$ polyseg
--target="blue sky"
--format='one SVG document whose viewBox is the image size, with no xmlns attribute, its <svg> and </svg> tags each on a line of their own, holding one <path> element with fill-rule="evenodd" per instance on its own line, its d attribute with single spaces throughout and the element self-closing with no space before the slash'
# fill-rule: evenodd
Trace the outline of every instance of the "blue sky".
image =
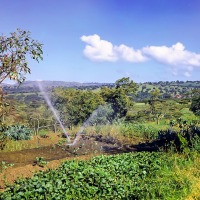
<svg viewBox="0 0 200 200">
<path fill-rule="evenodd" d="M 32 38 L 36 39 L 44 44 L 44 60 L 38 64 L 30 60 L 31 75 L 27 75 L 27 80 L 52 80 L 86 82 L 114 82 L 118 79 L 124 77 L 129 77 L 136 82 L 176 80 L 199 80 L 200 74 L 200 47 L 199 43 L 200 29 L 200 0 L 61 0 L 57 1 L 53 0 L 0 0 L 1 9 L 0 16 L 0 33 L 6 35 L 14 31 L 18 28 L 30 31 Z"/>
</svg>

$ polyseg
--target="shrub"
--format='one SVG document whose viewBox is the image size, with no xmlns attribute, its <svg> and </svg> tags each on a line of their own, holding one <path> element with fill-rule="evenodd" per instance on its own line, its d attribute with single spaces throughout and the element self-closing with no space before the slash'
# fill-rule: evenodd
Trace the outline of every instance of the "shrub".
<svg viewBox="0 0 200 200">
<path fill-rule="evenodd" d="M 7 126 L 5 124 L 1 124 L 0 129 L 0 150 L 3 150 L 6 145 L 8 141 L 8 139 L 4 134 L 4 133 L 7 129 Z"/>
<path fill-rule="evenodd" d="M 8 141 L 8 139 L 4 134 L 0 133 L 0 150 L 3 150 L 5 147 Z"/>
<path fill-rule="evenodd" d="M 190 109 L 195 115 L 200 116 L 200 96 L 196 97 L 195 96 L 192 100 L 192 105 L 191 103 Z"/>
<path fill-rule="evenodd" d="M 7 130 L 4 132 L 4 136 L 5 136 L 13 140 L 30 140 L 32 135 L 32 131 L 30 129 L 23 125 L 12 125 L 14 126 L 9 126 Z"/>
<path fill-rule="evenodd" d="M 199 152 L 200 152 L 200 147 L 199 149 L 200 143 L 200 128 L 198 124 L 199 123 L 189 123 L 185 120 L 183 120 L 180 118 L 176 121 L 171 121 L 170 124 L 171 128 L 165 131 L 159 131 L 158 133 L 158 137 L 163 144 L 163 147 L 167 150 L 172 148 L 172 146 L 175 147 L 176 150 L 180 152 L 187 152 L 191 149 L 195 150 Z"/>
</svg>

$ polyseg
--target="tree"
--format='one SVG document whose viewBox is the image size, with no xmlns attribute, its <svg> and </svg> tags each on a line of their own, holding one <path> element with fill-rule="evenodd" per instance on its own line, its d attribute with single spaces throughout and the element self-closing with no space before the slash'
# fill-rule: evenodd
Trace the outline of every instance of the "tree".
<svg viewBox="0 0 200 200">
<path fill-rule="evenodd" d="M 132 79 L 131 81 L 129 77 L 126 78 L 124 77 L 120 79 L 118 79 L 115 83 L 115 88 L 118 89 L 123 89 L 123 90 L 127 96 L 128 95 L 135 94 L 136 90 L 137 92 L 138 86 L 134 82 Z"/>
<path fill-rule="evenodd" d="M 192 91 L 193 99 L 192 97 L 192 102 L 190 108 L 190 109 L 195 115 L 200 116 L 200 89 L 196 89 Z"/>
<path fill-rule="evenodd" d="M 154 115 L 156 111 L 156 105 L 159 101 L 159 97 L 161 94 L 160 95 L 160 90 L 158 88 L 154 88 L 156 89 L 150 92 L 150 98 L 149 103 L 151 111 L 151 115 L 152 113 Z"/>
<path fill-rule="evenodd" d="M 7 77 L 11 80 L 17 81 L 18 83 L 22 83 L 25 79 L 25 74 L 31 72 L 27 60 L 28 56 L 29 56 L 37 61 L 42 60 L 42 55 L 43 53 L 42 48 L 42 44 L 41 44 L 35 40 L 30 37 L 30 33 L 31 32 L 18 29 L 16 30 L 18 31 L 10 33 L 10 36 L 3 36 L 5 35 L 0 36 L 0 121 L 3 121 L 2 117 L 4 117 L 8 112 L 8 106 L 12 107 L 6 102 L 1 84 Z"/>
<path fill-rule="evenodd" d="M 85 91 L 73 89 L 69 89 L 55 88 L 52 94 L 53 103 L 55 107 L 59 112 L 61 120 L 70 128 L 74 125 L 85 122 L 93 112 L 93 111 L 97 109 L 98 106 L 103 104 L 104 103 L 102 98 L 98 93 L 91 91 Z"/>
<path fill-rule="evenodd" d="M 125 116 L 126 116 L 128 110 L 132 104 L 133 102 L 132 98 L 135 93 L 136 93 L 137 89 L 137 85 L 128 77 L 129 78 L 124 78 L 120 79 L 115 82 L 115 87 L 113 88 L 102 87 L 101 90 L 101 96 L 103 97 L 104 101 L 110 104 L 111 104 L 112 108 L 114 111 L 113 115 L 113 119 L 116 118 L 121 118 Z"/>
<path fill-rule="evenodd" d="M 112 122 L 113 110 L 111 105 L 110 104 L 106 104 L 104 105 L 99 105 L 97 109 L 95 110 L 87 121 L 87 124 L 92 125 L 104 125 L 108 124 Z"/>
<path fill-rule="evenodd" d="M 0 36 L 0 85 L 7 77 L 11 80 L 17 81 L 19 83 L 23 82 L 25 79 L 25 74 L 30 72 L 31 71 L 28 65 L 27 58 L 28 54 L 32 59 L 34 59 L 39 62 L 39 60 L 43 59 L 42 55 L 43 53 L 42 48 L 42 44 L 41 44 L 35 40 L 30 37 L 30 33 L 31 32 L 18 29 L 17 30 L 16 32 L 10 33 L 9 37 L 4 36 Z"/>
<path fill-rule="evenodd" d="M 5 117 L 11 113 L 14 109 L 14 107 L 15 106 L 11 105 L 11 101 L 7 101 L 5 98 L 5 96 L 1 87 L 0 88 L 0 123 L 4 123 L 5 121 Z"/>
</svg>

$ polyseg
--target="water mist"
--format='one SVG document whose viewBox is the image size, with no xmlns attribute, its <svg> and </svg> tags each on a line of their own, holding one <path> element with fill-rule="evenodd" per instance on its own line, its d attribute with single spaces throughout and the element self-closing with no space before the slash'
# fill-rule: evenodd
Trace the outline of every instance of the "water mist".
<svg viewBox="0 0 200 200">
<path fill-rule="evenodd" d="M 75 145 L 78 141 L 80 139 L 81 135 L 86 127 L 90 125 L 92 119 L 93 119 L 98 116 L 98 112 L 100 108 L 101 110 L 100 106 L 95 110 L 93 112 L 87 120 L 85 121 L 76 135 L 75 139 L 74 139 L 73 143 L 69 144 L 66 145 L 72 146 Z"/>
<path fill-rule="evenodd" d="M 44 98 L 52 112 L 55 118 L 58 122 L 64 133 L 68 140 L 68 142 L 70 142 L 70 138 L 65 129 L 60 119 L 57 111 L 53 106 L 48 95 L 45 91 L 40 81 L 38 81 L 38 85 L 41 92 Z"/>
</svg>

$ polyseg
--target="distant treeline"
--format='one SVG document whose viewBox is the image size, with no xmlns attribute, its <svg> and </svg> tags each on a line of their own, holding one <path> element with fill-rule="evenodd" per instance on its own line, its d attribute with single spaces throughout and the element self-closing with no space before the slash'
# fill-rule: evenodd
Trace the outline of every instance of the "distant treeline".
<svg viewBox="0 0 200 200">
<path fill-rule="evenodd" d="M 103 86 L 112 87 L 114 87 L 115 83 L 82 83 L 74 82 L 54 81 L 42 81 L 42 84 L 44 88 L 48 91 L 49 91 L 57 87 L 71 88 L 82 89 L 86 89 L 93 90 L 99 88 Z M 157 87 L 162 90 L 164 86 L 166 89 L 167 92 L 167 87 L 171 87 L 169 89 L 177 86 L 182 88 L 184 92 L 185 91 L 189 88 L 200 88 L 200 81 L 185 81 L 187 82 L 181 81 L 161 81 L 157 82 L 152 82 L 138 83 L 138 85 L 141 89 L 139 90 L 142 90 L 146 88 L 147 90 L 151 90 L 153 85 L 153 87 Z M 4 91 L 8 94 L 17 93 L 26 93 L 39 92 L 37 81 L 27 81 L 25 82 L 19 87 L 19 86 L 15 84 L 15 85 L 4 84 L 3 87 Z M 174 88 L 177 89 L 179 88 Z"/>
</svg>

